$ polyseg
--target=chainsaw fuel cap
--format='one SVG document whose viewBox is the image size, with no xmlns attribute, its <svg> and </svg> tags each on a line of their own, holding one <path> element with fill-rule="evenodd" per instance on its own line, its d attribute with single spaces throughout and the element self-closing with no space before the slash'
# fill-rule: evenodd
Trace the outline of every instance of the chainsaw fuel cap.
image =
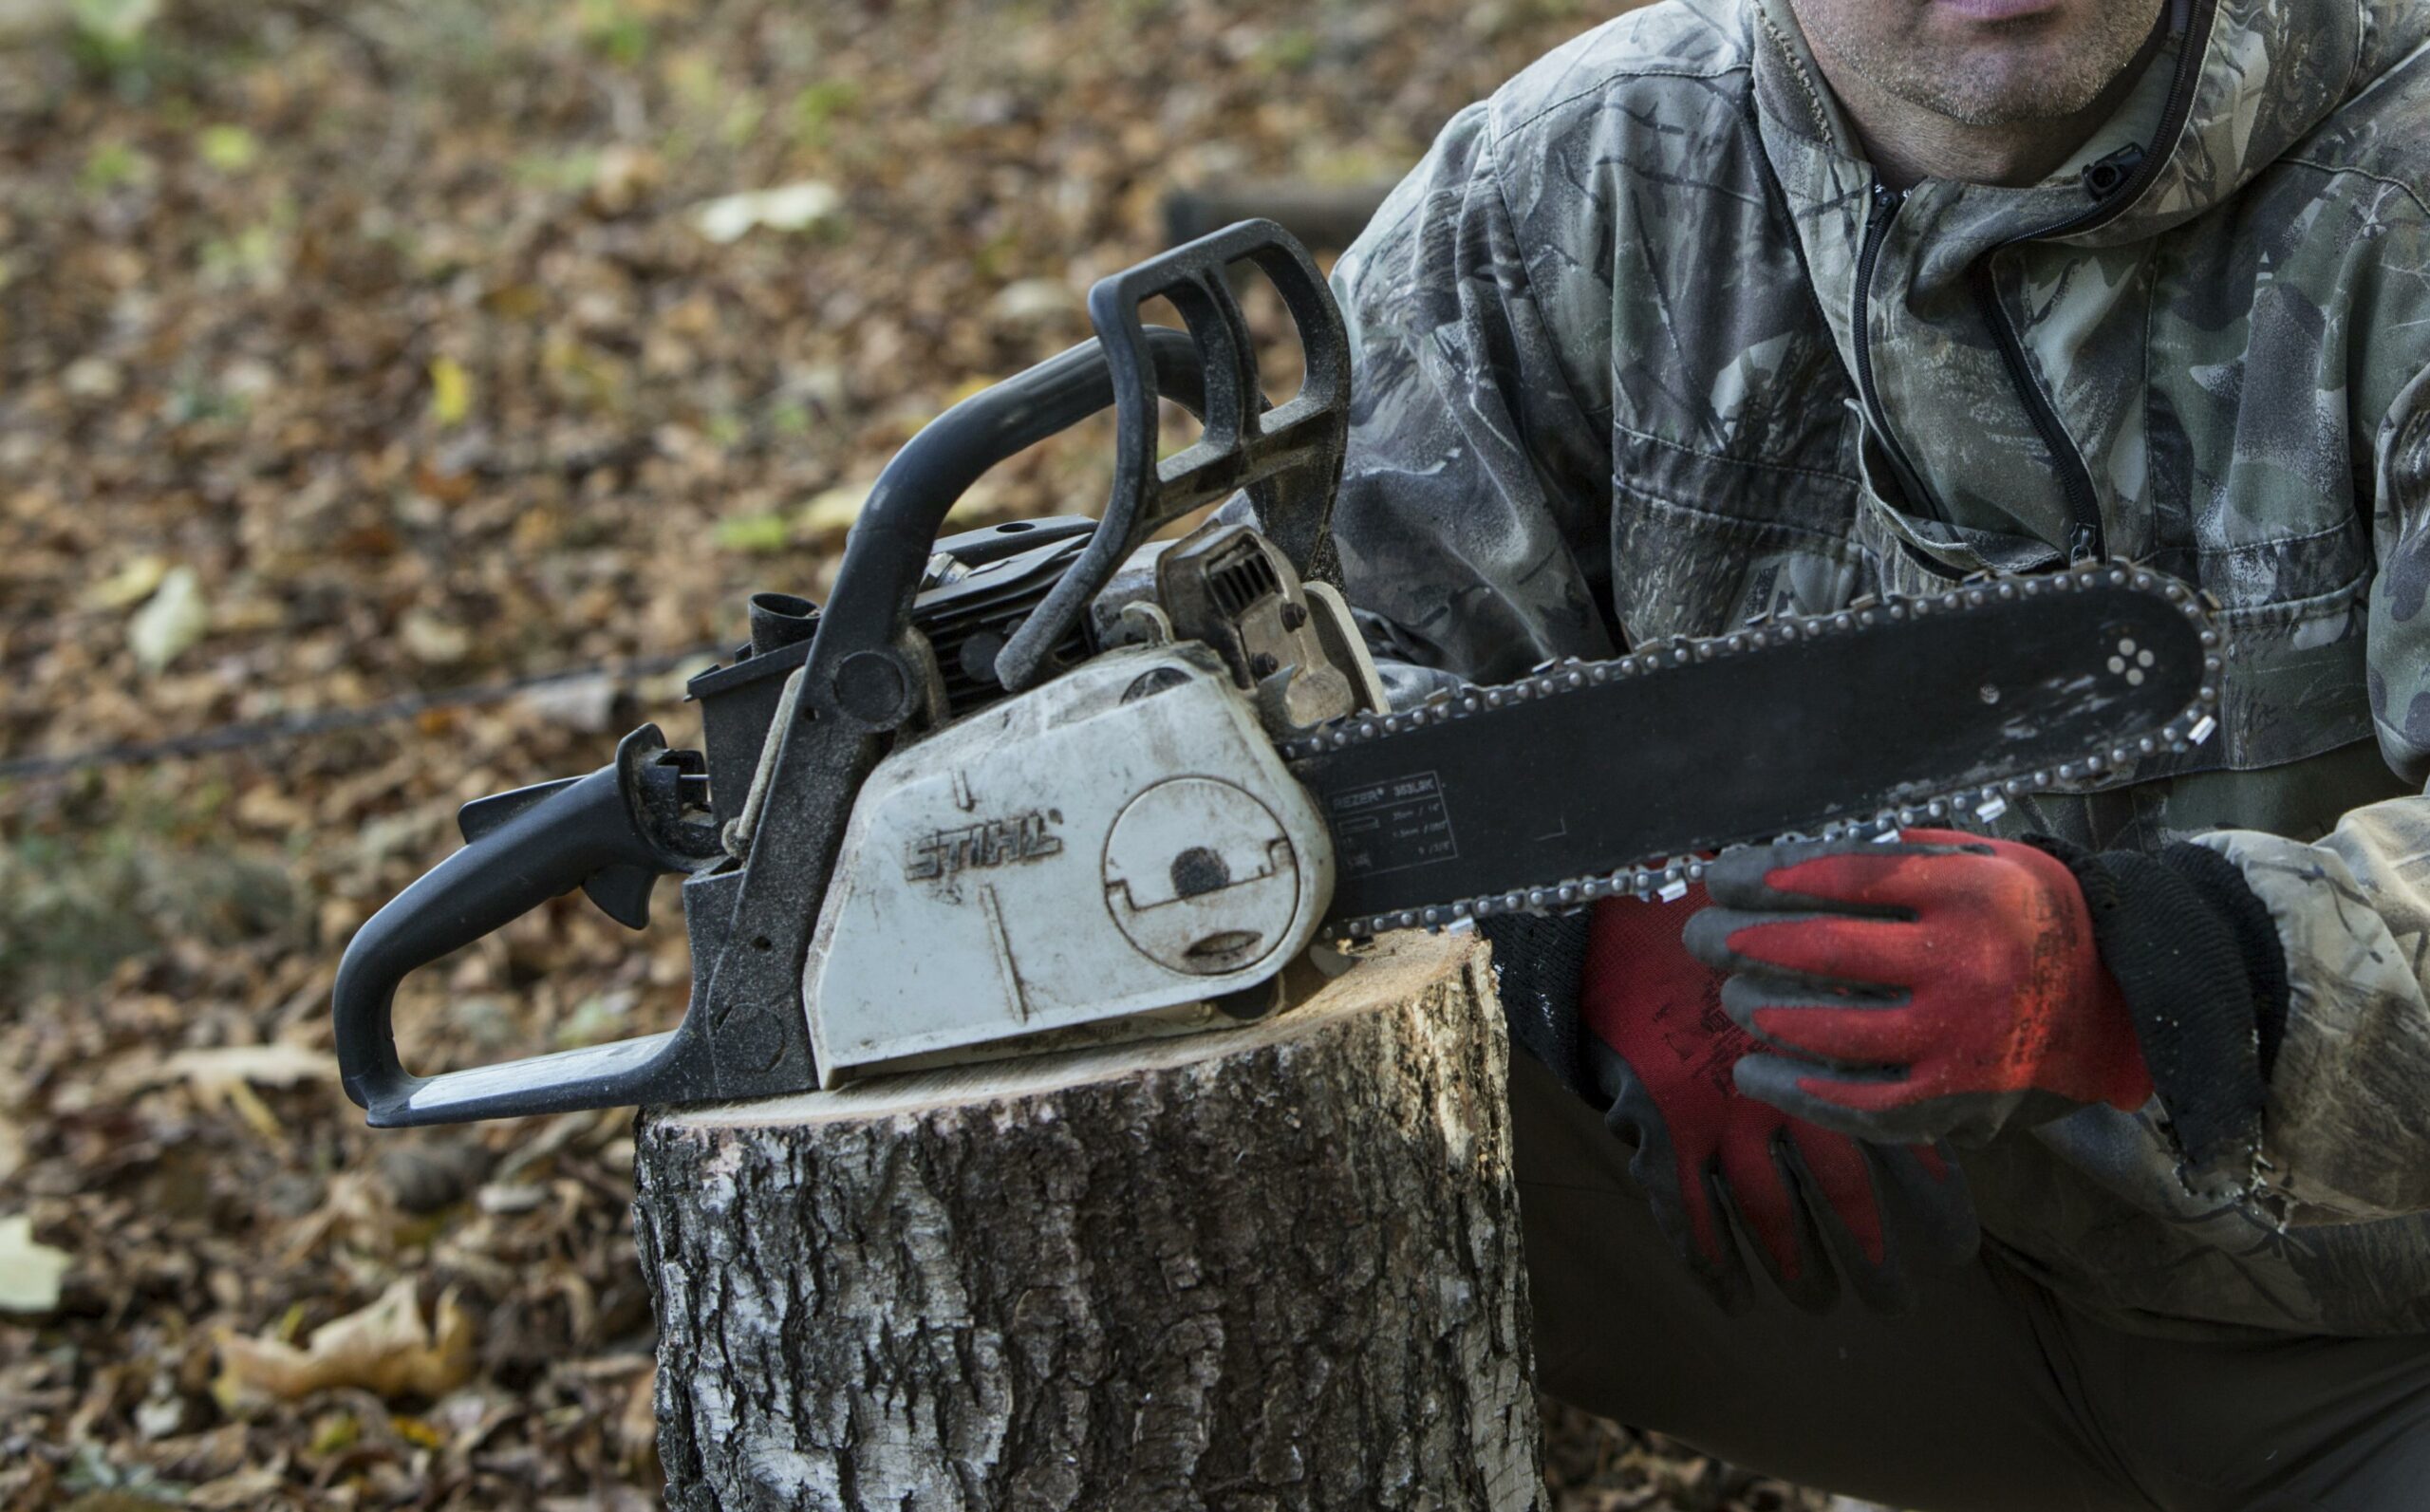
<svg viewBox="0 0 2430 1512">
<path fill-rule="evenodd" d="M 1224 975 L 1249 967 L 1269 956 L 1285 938 L 1299 910 L 1300 884 L 1298 858 L 1281 820 L 1259 799 L 1232 782 L 1189 775 L 1160 782 L 1137 793 L 1117 817 L 1104 847 L 1106 905 L 1124 936 L 1143 956 L 1175 972 L 1203 976 Z"/>
</svg>

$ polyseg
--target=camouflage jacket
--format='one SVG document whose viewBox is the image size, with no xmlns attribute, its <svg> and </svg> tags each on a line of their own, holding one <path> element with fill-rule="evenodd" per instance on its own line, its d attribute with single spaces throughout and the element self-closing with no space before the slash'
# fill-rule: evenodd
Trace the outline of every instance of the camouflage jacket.
<svg viewBox="0 0 2430 1512">
<path fill-rule="evenodd" d="M 2160 1332 L 2430 1333 L 2430 10 L 2409 0 L 2190 0 L 2133 97 L 2064 171 L 2029 189 L 1928 180 L 1899 198 L 1877 182 L 1782 0 L 1665 0 L 1580 37 L 1456 119 L 1335 272 L 1356 348 L 1356 413 L 1336 527 L 1350 587 L 1403 692 L 1443 677 L 1504 681 L 1543 660 L 1728 629 L 1764 612 L 1830 610 L 1868 592 L 1934 590 L 1983 568 L 2031 571 L 2095 550 L 2153 564 L 2215 594 L 2232 641 L 2219 735 L 2197 749 L 2018 812 L 2012 824 L 2102 849 L 2193 838 L 2234 861 L 2279 925 L 2293 984 L 2288 1027 L 2268 1055 L 2259 1147 L 2233 1171 L 2188 1169 L 2159 1103 L 2134 1116 L 2098 1108 L 1971 1152 L 1965 1163 L 1989 1233 L 2071 1302 L 2127 1326 Z M 2046 403 L 2066 445 L 2047 443 L 2028 404 Z"/>
</svg>

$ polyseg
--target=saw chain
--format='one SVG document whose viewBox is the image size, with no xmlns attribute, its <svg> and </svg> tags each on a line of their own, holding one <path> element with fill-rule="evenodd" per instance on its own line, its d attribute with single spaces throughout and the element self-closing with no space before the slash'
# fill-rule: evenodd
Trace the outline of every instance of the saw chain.
<svg viewBox="0 0 2430 1512">
<path fill-rule="evenodd" d="M 2222 641 L 2197 596 L 2177 580 L 2128 565 L 2094 563 L 2043 576 L 1982 581 L 1933 596 L 1862 601 L 1844 609 L 1642 648 L 1614 661 L 1552 663 L 1516 683 L 1445 693 L 1407 712 L 1364 714 L 1282 746 L 1294 774 L 1324 801 L 1339 868 L 1328 926 L 1349 938 L 1514 912 L 1571 909 L 1610 897 L 1675 895 L 1703 875 L 1698 852 L 1787 837 L 1884 836 L 1916 823 L 1992 822 L 2018 797 L 2058 785 L 2103 779 L 2164 753 L 2180 755 L 2215 733 Z M 1680 719 L 1694 719 L 1692 738 L 1679 738 Z"/>
</svg>

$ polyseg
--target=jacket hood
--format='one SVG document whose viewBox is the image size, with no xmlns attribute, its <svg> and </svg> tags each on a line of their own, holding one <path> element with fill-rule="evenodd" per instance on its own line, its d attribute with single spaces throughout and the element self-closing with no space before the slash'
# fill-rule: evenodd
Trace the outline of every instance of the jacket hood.
<svg viewBox="0 0 2430 1512">
<path fill-rule="evenodd" d="M 2149 239 L 2193 219 L 2234 196 L 2380 74 L 2430 39 L 2430 9 L 2414 0 L 2170 0 L 2172 36 L 2128 101 L 2057 174 L 2034 187 L 1946 185 L 1937 229 L 1952 254 L 1966 259 L 2003 242 L 2028 237 L 2103 247 Z M 1786 0 L 1746 0 L 1751 30 L 1756 96 L 1776 153 L 1804 162 L 1797 177 L 1870 181 L 1860 146 L 1826 86 Z M 2143 152 L 2142 167 L 2105 201 L 2088 188 L 2084 168 L 2130 147 Z"/>
</svg>

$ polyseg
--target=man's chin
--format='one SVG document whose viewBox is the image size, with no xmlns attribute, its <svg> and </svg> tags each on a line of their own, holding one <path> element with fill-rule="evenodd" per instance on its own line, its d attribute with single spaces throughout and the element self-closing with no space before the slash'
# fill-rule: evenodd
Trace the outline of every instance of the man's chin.
<svg viewBox="0 0 2430 1512">
<path fill-rule="evenodd" d="M 1977 26 L 2004 26 L 2030 22 L 2033 18 L 2048 16 L 2065 9 L 2066 0 L 1935 0 L 1935 7 L 1948 21 Z"/>
<path fill-rule="evenodd" d="M 2103 93 L 2103 83 L 2056 77 L 2046 61 L 2025 58 L 2004 58 L 1994 61 L 1982 59 L 1937 75 L 1920 75 L 1902 82 L 1908 87 L 1893 89 L 1909 103 L 1962 125 L 1972 127 L 2004 127 L 2050 122 L 2073 117 L 2087 109 Z"/>
</svg>

